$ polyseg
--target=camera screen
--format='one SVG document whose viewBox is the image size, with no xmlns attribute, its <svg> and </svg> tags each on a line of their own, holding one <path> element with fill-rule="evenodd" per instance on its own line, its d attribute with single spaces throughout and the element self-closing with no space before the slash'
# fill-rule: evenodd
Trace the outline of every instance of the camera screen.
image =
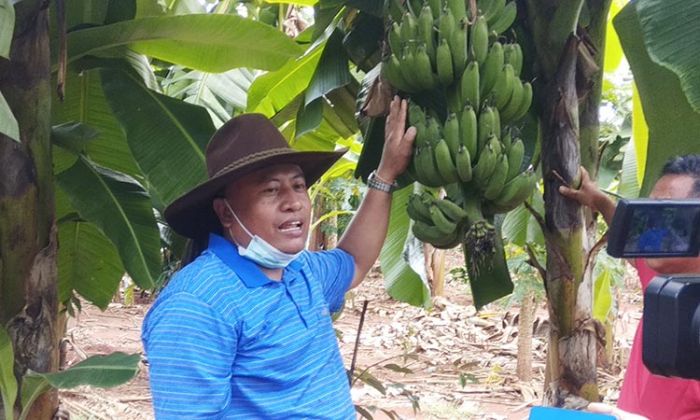
<svg viewBox="0 0 700 420">
<path fill-rule="evenodd" d="M 648 211 L 637 209 L 632 213 L 628 238 L 625 245 L 625 252 L 648 252 L 659 253 L 664 251 L 685 253 L 689 251 L 691 240 L 691 234 L 699 209 L 675 207 L 667 207 Z"/>
<path fill-rule="evenodd" d="M 678 200 L 621 200 L 616 211 L 611 230 L 608 247 L 608 251 L 612 256 L 627 257 L 637 257 L 692 256 L 697 255 L 697 235 L 700 212 L 700 201 Z"/>
</svg>

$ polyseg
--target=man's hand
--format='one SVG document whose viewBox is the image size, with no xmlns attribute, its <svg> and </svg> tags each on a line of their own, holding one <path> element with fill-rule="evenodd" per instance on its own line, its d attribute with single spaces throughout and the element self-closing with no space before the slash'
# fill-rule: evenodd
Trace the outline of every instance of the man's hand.
<svg viewBox="0 0 700 420">
<path fill-rule="evenodd" d="M 587 406 L 586 411 L 594 413 L 602 414 L 606 414 L 614 416 L 617 420 L 648 420 L 647 417 L 627 412 L 620 409 L 616 407 L 602 403 L 591 403 Z"/>
<path fill-rule="evenodd" d="M 579 188 L 575 189 L 565 186 L 559 186 L 559 192 L 563 195 L 578 202 L 582 205 L 589 207 L 594 211 L 601 213 L 607 224 L 611 223 L 615 210 L 616 206 L 615 202 L 599 189 L 596 183 L 592 181 L 586 169 L 581 166 L 581 182 Z"/>
<path fill-rule="evenodd" d="M 390 113 L 386 120 L 385 129 L 385 142 L 381 159 L 377 172 L 378 177 L 385 182 L 391 183 L 401 174 L 406 170 L 411 159 L 416 131 L 415 127 L 410 127 L 405 129 L 407 109 L 407 101 L 395 96 L 390 105 Z"/>
</svg>

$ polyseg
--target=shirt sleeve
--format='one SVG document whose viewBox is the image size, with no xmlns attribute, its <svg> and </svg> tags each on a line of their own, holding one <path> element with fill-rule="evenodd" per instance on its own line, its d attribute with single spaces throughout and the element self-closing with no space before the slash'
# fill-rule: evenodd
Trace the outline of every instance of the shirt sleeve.
<svg viewBox="0 0 700 420">
<path fill-rule="evenodd" d="M 222 412 L 230 402 L 232 366 L 235 359 L 238 337 L 235 327 L 229 322 L 225 322 L 218 313 L 203 301 L 188 293 L 179 293 L 168 297 L 154 306 L 144 322 L 142 338 L 149 366 L 149 377 L 153 400 L 154 411 L 157 419 L 207 419 L 220 418 Z"/>
<path fill-rule="evenodd" d="M 331 312 L 335 312 L 340 309 L 344 300 L 344 295 L 351 283 L 354 276 L 355 266 L 353 257 L 349 253 L 339 248 L 331 250 L 309 253 L 308 263 L 313 274 L 320 282 L 322 286 L 324 296 Z"/>
</svg>

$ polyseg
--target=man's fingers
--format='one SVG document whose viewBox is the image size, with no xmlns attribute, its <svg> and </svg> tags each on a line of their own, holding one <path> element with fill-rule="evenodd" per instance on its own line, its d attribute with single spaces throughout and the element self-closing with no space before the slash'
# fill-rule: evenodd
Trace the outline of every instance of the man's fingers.
<svg viewBox="0 0 700 420">
<path fill-rule="evenodd" d="M 561 194 L 569 198 L 573 198 L 578 194 L 578 190 L 573 189 L 565 186 L 559 186 L 558 190 L 560 194 Z"/>
<path fill-rule="evenodd" d="M 415 127 L 412 126 L 408 128 L 404 134 L 402 141 L 408 142 L 408 143 L 412 144 L 416 136 L 417 132 Z"/>
</svg>

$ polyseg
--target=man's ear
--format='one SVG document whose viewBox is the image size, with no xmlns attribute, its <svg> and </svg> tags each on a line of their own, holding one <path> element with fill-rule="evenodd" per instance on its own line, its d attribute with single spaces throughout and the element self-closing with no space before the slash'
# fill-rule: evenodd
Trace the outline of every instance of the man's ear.
<svg viewBox="0 0 700 420">
<path fill-rule="evenodd" d="M 212 202 L 212 207 L 218 218 L 222 226 L 226 228 L 230 226 L 233 223 L 234 219 L 233 215 L 226 205 L 223 198 L 215 198 Z"/>
</svg>

